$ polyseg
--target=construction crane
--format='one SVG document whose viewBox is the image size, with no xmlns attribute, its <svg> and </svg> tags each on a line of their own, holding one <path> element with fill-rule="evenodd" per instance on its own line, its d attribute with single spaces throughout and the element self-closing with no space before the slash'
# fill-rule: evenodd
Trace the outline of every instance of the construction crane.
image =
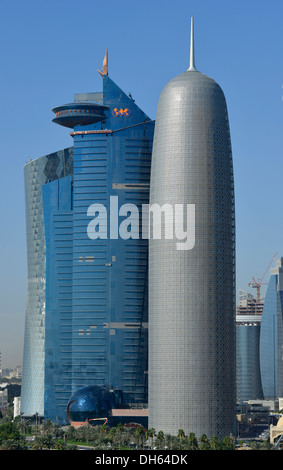
<svg viewBox="0 0 283 470">
<path fill-rule="evenodd" d="M 256 281 L 254 277 L 252 277 L 252 281 L 254 282 L 249 283 L 249 286 L 257 289 L 257 302 L 260 302 L 260 291 L 261 285 L 266 284 L 268 283 L 264 283 L 263 280 L 265 276 L 277 255 L 278 253 L 276 252 L 273 256 L 271 260 L 262 277 Z"/>
</svg>

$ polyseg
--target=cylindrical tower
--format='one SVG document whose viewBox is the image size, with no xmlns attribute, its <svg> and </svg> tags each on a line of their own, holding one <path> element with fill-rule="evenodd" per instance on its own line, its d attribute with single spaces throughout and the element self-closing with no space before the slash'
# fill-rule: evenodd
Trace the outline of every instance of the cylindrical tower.
<svg viewBox="0 0 283 470">
<path fill-rule="evenodd" d="M 261 323 L 262 315 L 249 315 L 245 314 L 236 316 L 236 368 L 237 390 L 237 401 L 260 400 L 264 399 L 260 372 L 259 349 L 259 344 Z"/>
<path fill-rule="evenodd" d="M 196 70 L 194 64 L 193 33 L 192 29 L 190 68 L 170 81 L 164 88 L 159 99 L 155 130 L 151 172 L 150 209 L 155 204 L 164 208 L 172 207 L 171 216 L 175 217 L 175 229 L 172 237 L 163 233 L 160 239 L 150 239 L 149 244 L 149 427 L 176 435 L 181 428 L 186 434 L 192 432 L 199 436 L 206 434 L 209 438 L 215 435 L 220 438 L 235 432 L 236 395 L 235 347 L 235 230 L 233 169 L 227 108 L 225 98 L 221 88 L 215 81 Z M 184 220 L 184 232 L 190 229 L 190 243 L 182 245 L 176 235 L 176 204 L 181 204 L 186 215 L 187 205 L 194 205 L 195 215 L 189 211 L 190 216 Z M 159 221 L 153 218 L 153 231 Z M 163 230 L 166 221 L 164 217 L 161 224 Z"/>
</svg>

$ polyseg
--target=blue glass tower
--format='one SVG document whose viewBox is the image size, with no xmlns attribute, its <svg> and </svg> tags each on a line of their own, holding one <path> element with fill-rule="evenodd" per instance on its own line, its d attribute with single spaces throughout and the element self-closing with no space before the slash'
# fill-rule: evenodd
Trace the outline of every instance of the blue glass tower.
<svg viewBox="0 0 283 470">
<path fill-rule="evenodd" d="M 138 237 L 132 238 L 132 227 L 140 223 L 136 211 L 129 215 L 134 207 L 141 213 L 141 205 L 149 203 L 149 192 L 151 157 L 154 123 L 113 81 L 104 67 L 102 74 L 103 92 L 75 96 L 74 103 L 54 108 L 54 122 L 70 129 L 73 140 L 73 174 L 54 182 L 50 182 L 43 187 L 43 202 L 46 239 L 46 306 L 45 353 L 44 417 L 61 422 L 67 421 L 66 409 L 71 395 L 82 387 L 102 387 L 113 391 L 117 405 L 128 405 L 147 402 L 147 338 L 148 334 L 147 301 L 147 273 L 148 241 Z M 93 205 L 102 205 L 107 214 L 107 231 L 99 238 L 90 234 L 89 225 L 98 217 Z M 126 225 L 126 229 L 121 237 L 121 231 Z"/>
<path fill-rule="evenodd" d="M 261 315 L 237 315 L 236 320 L 236 362 L 237 392 L 237 401 L 242 401 L 263 399 L 263 394 L 261 380 L 259 360 L 259 344 L 261 320 Z"/>
<path fill-rule="evenodd" d="M 265 399 L 273 399 L 283 396 L 283 257 L 276 262 L 276 267 L 271 269 L 271 275 L 266 295 L 262 317 L 260 337 L 260 364 L 262 385 Z"/>
<path fill-rule="evenodd" d="M 60 420 L 64 415 L 68 399 L 72 391 L 71 375 L 72 365 L 71 357 L 72 293 L 73 214 L 72 209 L 72 174 L 57 181 L 51 182 L 42 187 L 46 244 L 46 307 L 45 330 L 44 393 L 44 416 L 54 420 Z"/>
<path fill-rule="evenodd" d="M 25 416 L 37 415 L 42 418 L 44 414 L 44 379 L 45 345 L 46 281 L 46 246 L 42 197 L 42 187 L 53 180 L 56 185 L 60 179 L 73 174 L 73 148 L 72 147 L 28 161 L 24 168 L 25 194 L 26 220 L 27 258 L 27 293 L 25 327 L 21 397 L 21 413 Z"/>
<path fill-rule="evenodd" d="M 262 299 L 256 299 L 250 294 L 240 289 L 239 294 L 239 303 L 236 309 L 236 368 L 237 402 L 242 401 L 264 399 L 263 395 L 260 370 L 259 350 L 260 332 L 262 313 L 264 303 Z"/>
</svg>

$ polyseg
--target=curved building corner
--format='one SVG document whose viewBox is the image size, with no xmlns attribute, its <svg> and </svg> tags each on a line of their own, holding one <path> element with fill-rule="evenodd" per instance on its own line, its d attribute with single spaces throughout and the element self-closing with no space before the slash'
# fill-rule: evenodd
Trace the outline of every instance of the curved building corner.
<svg viewBox="0 0 283 470">
<path fill-rule="evenodd" d="M 45 350 L 45 295 L 46 273 L 46 251 L 42 197 L 42 186 L 48 182 L 73 173 L 73 148 L 69 148 L 32 160 L 25 165 L 24 170 L 25 194 L 26 224 L 27 254 L 27 291 L 23 359 L 21 398 L 21 413 L 25 416 L 44 416 L 44 372 Z"/>
<path fill-rule="evenodd" d="M 283 348 L 283 259 L 281 256 L 276 263 L 276 267 L 271 269 L 271 274 L 266 294 L 262 316 L 260 339 L 260 365 L 263 391 L 265 399 L 275 399 L 283 396 L 283 356 L 282 352 Z"/>
</svg>

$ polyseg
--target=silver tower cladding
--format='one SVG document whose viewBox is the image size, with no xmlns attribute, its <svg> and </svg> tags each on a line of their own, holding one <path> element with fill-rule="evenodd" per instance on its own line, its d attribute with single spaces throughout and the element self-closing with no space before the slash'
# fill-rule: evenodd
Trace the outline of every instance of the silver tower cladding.
<svg viewBox="0 0 283 470">
<path fill-rule="evenodd" d="M 235 432 L 236 395 L 235 308 L 235 226 L 233 168 L 227 107 L 223 91 L 215 81 L 195 69 L 194 61 L 193 24 L 192 22 L 190 68 L 170 81 L 164 88 L 159 99 L 155 129 L 151 172 L 150 209 L 157 206 L 164 210 L 164 217 L 161 222 L 162 234 L 161 239 L 154 239 L 151 232 L 149 244 L 149 427 L 176 435 L 181 428 L 186 434 L 193 432 L 198 437 L 204 434 L 221 438 Z M 170 214 L 169 207 L 176 208 L 176 204 L 183 205 L 184 212 L 194 206 L 195 214 L 189 212 L 187 223 L 190 230 L 190 244 L 182 246 L 174 230 L 173 237 L 165 235 L 166 216 Z M 151 228 L 155 229 L 159 218 L 153 217 Z"/>
</svg>

